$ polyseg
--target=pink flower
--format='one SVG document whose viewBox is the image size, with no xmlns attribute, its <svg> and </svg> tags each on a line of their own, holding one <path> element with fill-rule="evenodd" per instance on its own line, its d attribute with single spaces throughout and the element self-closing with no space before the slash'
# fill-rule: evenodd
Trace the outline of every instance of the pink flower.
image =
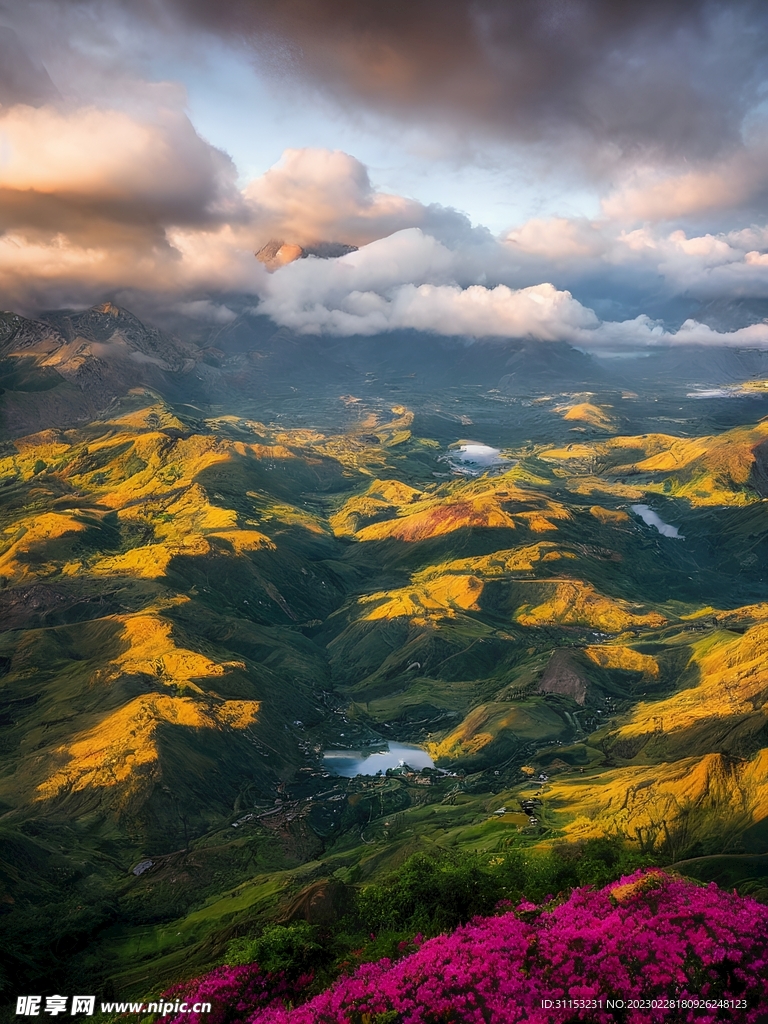
<svg viewBox="0 0 768 1024">
<path fill-rule="evenodd" d="M 579 889 L 559 905 L 542 908 L 525 901 L 508 913 L 472 921 L 452 933 L 424 941 L 420 934 L 413 939 L 414 952 L 393 963 L 386 959 L 363 965 L 302 1005 L 287 1009 L 284 1001 L 300 999 L 299 985 L 289 988 L 283 979 L 261 974 L 257 968 L 221 968 L 174 991 L 215 1004 L 205 1024 L 361 1024 L 392 1013 L 397 1024 L 561 1024 L 565 1021 L 614 1024 L 614 1011 L 606 1006 L 607 999 L 656 1000 L 658 1008 L 627 1011 L 626 1024 L 714 1024 L 718 1013 L 686 1007 L 664 1007 L 664 1000 L 693 1000 L 702 996 L 714 1000 L 746 1000 L 747 1008 L 729 1017 L 740 1024 L 755 1024 L 768 1000 L 768 907 L 710 886 L 704 887 L 654 870 L 634 873 L 601 890 Z M 561 998 L 584 1001 L 586 1008 L 548 1009 L 541 1000 Z M 199 1024 L 186 1014 L 184 1024 Z M 231 971 L 253 972 L 233 977 Z"/>
</svg>

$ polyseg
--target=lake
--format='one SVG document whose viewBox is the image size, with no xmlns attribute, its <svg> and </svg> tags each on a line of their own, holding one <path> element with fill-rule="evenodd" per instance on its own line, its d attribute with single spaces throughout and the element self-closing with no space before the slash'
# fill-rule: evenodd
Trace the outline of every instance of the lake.
<svg viewBox="0 0 768 1024">
<path fill-rule="evenodd" d="M 435 766 L 427 751 L 415 745 L 391 743 L 384 749 L 378 749 L 370 752 L 347 750 L 326 750 L 323 757 L 325 769 L 345 777 L 353 777 L 357 775 L 375 775 L 379 772 L 384 773 L 390 768 L 395 768 L 404 763 L 415 769 Z"/>
<path fill-rule="evenodd" d="M 642 504 L 631 505 L 631 510 L 643 520 L 648 525 L 655 527 L 662 535 L 678 539 L 686 539 L 679 532 L 678 528 L 664 522 L 649 506 Z"/>
<path fill-rule="evenodd" d="M 453 447 L 441 458 L 449 463 L 454 472 L 466 476 L 478 476 L 485 472 L 497 473 L 509 468 L 515 463 L 507 457 L 502 455 L 500 450 L 484 444 L 475 442 L 466 442 Z"/>
</svg>

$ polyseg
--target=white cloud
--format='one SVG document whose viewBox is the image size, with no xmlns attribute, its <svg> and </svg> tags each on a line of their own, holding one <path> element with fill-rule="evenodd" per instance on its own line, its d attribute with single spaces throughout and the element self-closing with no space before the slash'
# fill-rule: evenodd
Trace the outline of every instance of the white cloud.
<svg viewBox="0 0 768 1024">
<path fill-rule="evenodd" d="M 374 191 L 364 164 L 344 152 L 315 149 L 288 149 L 275 166 L 246 186 L 244 193 L 264 233 L 275 235 L 300 244 L 322 241 L 342 241 L 351 244 L 363 244 L 424 220 L 425 208 L 415 201 Z"/>
<path fill-rule="evenodd" d="M 569 219 L 560 217 L 545 219 L 535 218 L 507 232 L 503 240 L 514 250 L 526 255 L 557 261 L 599 256 L 605 244 L 598 225 L 583 218 Z"/>
<path fill-rule="evenodd" d="M 670 332 L 647 316 L 619 322 L 601 321 L 593 311 L 579 303 L 570 292 L 546 283 L 515 289 L 501 283 L 491 288 L 479 283 L 461 284 L 456 280 L 478 270 L 476 266 L 462 266 L 462 253 L 451 250 L 414 228 L 367 245 L 358 252 L 333 261 L 307 260 L 287 265 L 261 281 L 261 310 L 277 322 L 304 334 L 372 335 L 398 329 L 411 329 L 449 336 L 508 338 L 530 337 L 543 341 L 562 340 L 588 350 L 605 350 L 673 344 L 721 344 L 768 347 L 768 325 L 758 325 L 730 333 L 720 333 L 692 320 L 686 321 L 678 332 Z M 678 237 L 672 242 L 684 250 Z"/>
<path fill-rule="evenodd" d="M 573 296 L 583 280 L 604 281 L 607 292 L 651 281 L 659 293 L 706 298 L 721 296 L 768 297 L 768 228 L 756 225 L 726 232 L 684 229 L 667 221 L 670 214 L 726 206 L 757 194 L 768 180 L 760 142 L 713 166 L 677 173 L 649 170 L 635 173 L 606 198 L 600 219 L 558 217 L 530 219 L 498 240 L 457 212 L 377 190 L 361 162 L 345 152 L 320 149 L 289 149 L 278 163 L 240 190 L 233 161 L 198 135 L 183 109 L 184 94 L 169 85 L 144 86 L 119 109 L 73 105 L 60 97 L 36 107 L 20 104 L 0 108 L 0 287 L 4 305 L 25 307 L 86 304 L 125 290 L 162 297 L 177 311 L 223 323 L 234 315 L 226 303 L 214 305 L 201 295 L 236 293 L 260 295 L 262 312 L 302 333 L 373 334 L 398 329 L 415 329 L 453 336 L 559 339 L 590 349 L 690 342 L 698 344 L 764 344 L 762 325 L 724 336 L 690 320 L 675 335 L 648 317 L 605 322 Z M 269 237 L 294 242 L 339 241 L 360 245 L 359 251 L 337 260 L 305 259 L 268 276 L 253 254 Z"/>
<path fill-rule="evenodd" d="M 699 233 L 650 224 L 632 228 L 619 221 L 557 218 L 531 221 L 508 232 L 501 241 L 507 252 L 507 262 L 501 261 L 500 268 L 508 282 L 518 284 L 555 275 L 561 284 L 576 289 L 583 280 L 602 280 L 607 297 L 623 289 L 652 288 L 657 293 L 668 297 L 683 295 L 702 300 L 724 297 L 768 297 L 768 229 L 756 226 L 731 232 Z"/>
<path fill-rule="evenodd" d="M 736 206 L 749 199 L 758 185 L 756 168 L 745 165 L 745 161 L 734 161 L 729 165 L 708 169 L 698 169 L 676 174 L 660 171 L 654 168 L 635 173 L 630 181 L 603 199 L 602 204 L 603 212 L 608 218 L 626 223 L 670 221 Z"/>
<path fill-rule="evenodd" d="M 167 105 L 146 116 L 144 111 L 18 105 L 0 109 L 0 232 L 0 287 L 6 303 L 26 307 L 90 303 L 110 292 L 129 290 L 167 295 L 169 302 L 211 289 L 255 293 L 264 270 L 253 255 L 271 235 L 294 242 L 341 241 L 361 245 L 415 224 L 473 247 L 494 244 L 486 231 L 474 231 L 465 217 L 452 211 L 375 190 L 362 163 L 345 153 L 315 149 L 287 151 L 278 164 L 240 190 L 232 160 L 200 138 L 182 110 Z M 435 250 L 428 259 L 455 259 L 445 250 Z"/>
<path fill-rule="evenodd" d="M 639 258 L 653 267 L 664 280 L 670 294 L 687 294 L 703 300 L 720 297 L 768 297 L 768 261 L 762 253 L 744 245 L 755 241 L 754 232 L 714 235 L 710 234 L 687 236 L 681 229 L 664 236 L 650 237 L 644 249 L 638 252 Z"/>
<path fill-rule="evenodd" d="M 143 119 L 125 112 L 88 107 L 66 110 L 51 106 L 35 108 L 23 104 L 0 109 L 0 189 L 5 190 L 5 216 L 13 216 L 13 200 L 21 207 L 19 191 L 42 197 L 58 196 L 72 203 L 84 201 L 92 211 L 103 203 L 122 204 L 137 213 L 199 222 L 223 215 L 232 217 L 242 210 L 242 200 L 235 187 L 236 170 L 227 156 L 201 139 L 182 111 L 167 108 L 156 110 L 152 118 Z"/>
</svg>

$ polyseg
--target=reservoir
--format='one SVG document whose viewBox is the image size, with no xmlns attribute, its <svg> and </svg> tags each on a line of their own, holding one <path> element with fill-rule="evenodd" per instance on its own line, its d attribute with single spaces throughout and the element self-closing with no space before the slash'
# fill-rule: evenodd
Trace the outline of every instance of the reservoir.
<svg viewBox="0 0 768 1024">
<path fill-rule="evenodd" d="M 383 748 L 370 752 L 346 750 L 328 750 L 323 754 L 324 767 L 335 774 L 347 777 L 353 777 L 357 775 L 375 775 L 379 772 L 384 773 L 390 768 L 396 768 L 404 763 L 415 769 L 435 766 L 427 751 L 415 745 L 392 743 Z"/>
<path fill-rule="evenodd" d="M 649 506 L 642 504 L 631 505 L 632 512 L 639 516 L 647 525 L 655 527 L 662 535 L 678 539 L 685 539 L 679 532 L 677 528 L 664 522 Z"/>
</svg>

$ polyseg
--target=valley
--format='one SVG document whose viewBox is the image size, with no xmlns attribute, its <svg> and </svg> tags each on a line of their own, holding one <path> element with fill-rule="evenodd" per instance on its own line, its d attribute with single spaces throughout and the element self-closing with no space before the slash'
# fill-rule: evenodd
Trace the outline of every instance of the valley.
<svg viewBox="0 0 768 1024">
<path fill-rule="evenodd" d="M 566 849 L 609 836 L 649 859 L 768 898 L 768 576 L 768 390 L 762 353 L 718 353 L 685 377 L 669 352 L 621 366 L 555 343 L 462 344 L 395 334 L 384 347 L 368 339 L 306 339 L 245 311 L 229 326 L 181 338 L 109 304 L 79 314 L 59 313 L 34 321 L 3 314 L 0 469 L 0 910 L 7 975 L 139 996 L 219 962 L 229 942 L 273 921 L 333 919 L 348 889 L 381 878 L 416 852 Z M 360 758 L 389 744 L 414 744 L 428 757 L 369 775 L 334 774 L 325 753 Z"/>
</svg>

